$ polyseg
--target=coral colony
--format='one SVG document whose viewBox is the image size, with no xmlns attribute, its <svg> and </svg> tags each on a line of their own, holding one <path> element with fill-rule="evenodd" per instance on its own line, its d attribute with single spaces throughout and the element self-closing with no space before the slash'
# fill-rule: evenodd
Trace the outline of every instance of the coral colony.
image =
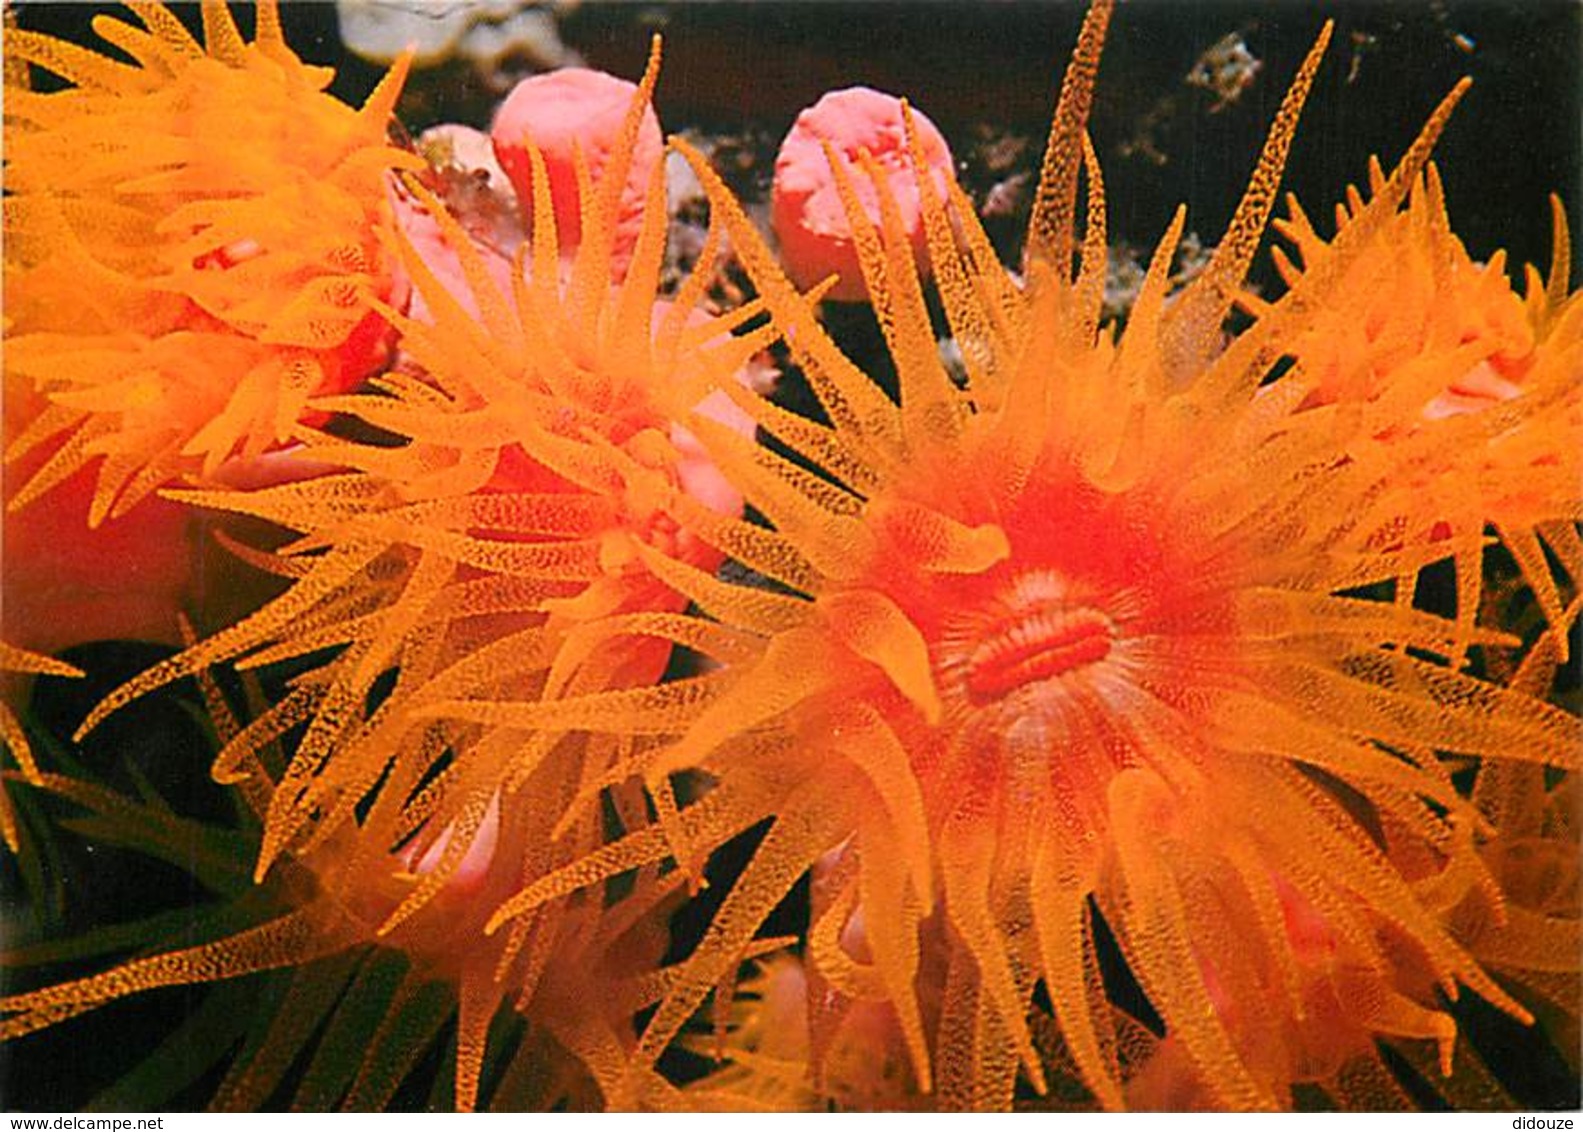
<svg viewBox="0 0 1583 1132">
<path fill-rule="evenodd" d="M 204 893 L 196 907 L 94 923 L 92 908 L 9 956 L 0 1038 L 56 1040 L 156 989 L 186 986 L 202 1056 L 158 1050 L 109 1094 L 137 1107 L 189 1102 L 221 1108 L 1011 1109 L 1520 1107 L 1459 1021 L 1472 1002 L 1577 1068 L 1579 724 L 1562 689 L 1580 609 L 1583 325 L 1560 202 L 1548 275 L 1473 261 L 1453 233 L 1432 153 L 1467 85 L 1449 91 L 1407 151 L 1371 166 L 1328 220 L 1277 191 L 1330 28 L 1294 74 L 1231 222 L 1190 282 L 1172 274 L 1185 213 L 1163 233 L 1123 323 L 1106 318 L 1106 187 L 1086 126 L 1112 5 L 1095 0 L 1060 85 L 1024 242 L 1008 266 L 984 230 L 940 131 L 905 101 L 864 87 L 829 93 L 799 117 L 775 165 L 770 237 L 695 147 L 668 142 L 707 194 L 712 224 L 688 271 L 670 271 L 660 42 L 638 83 L 582 69 L 527 79 L 500 104 L 489 136 L 457 125 L 408 145 L 393 124 L 408 58 L 354 108 L 292 51 L 268 2 L 248 35 L 223 4 L 204 6 L 200 36 L 155 2 L 92 23 L 107 49 L 5 29 L 5 743 L 10 753 L 0 825 L 18 874 L 37 878 L 68 836 L 183 866 Z M 28 725 L 27 681 L 83 678 L 54 652 L 117 637 L 178 645 L 71 721 L 80 744 L 168 685 L 191 678 L 230 817 L 180 815 L 147 780 L 120 789 Z M 872 309 L 883 348 L 852 352 L 828 318 L 836 299 Z M 709 281 L 729 248 L 753 297 L 724 302 Z M 807 412 L 769 397 L 768 362 L 812 391 Z M 1244 281 L 1268 236 L 1281 285 L 1256 294 Z"/>
</svg>

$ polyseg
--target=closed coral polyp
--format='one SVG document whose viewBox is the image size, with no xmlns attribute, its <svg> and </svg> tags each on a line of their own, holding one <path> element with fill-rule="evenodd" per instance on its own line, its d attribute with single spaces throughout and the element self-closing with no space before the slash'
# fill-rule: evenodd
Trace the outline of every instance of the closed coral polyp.
<svg viewBox="0 0 1583 1132">
<path fill-rule="evenodd" d="M 562 249 L 569 254 L 582 239 L 580 175 L 597 182 L 620 142 L 624 118 L 636 90 L 632 84 L 602 72 L 579 68 L 565 68 L 522 80 L 498 107 L 490 130 L 495 153 L 531 224 L 535 172 L 528 146 L 538 148 L 554 209 L 557 240 Z M 664 146 L 658 119 L 649 107 L 628 161 L 612 254 L 612 276 L 617 282 L 626 272 L 641 226 L 648 185 Z"/>
<path fill-rule="evenodd" d="M 867 294 L 849 222 L 826 156 L 829 151 L 854 164 L 864 154 L 886 173 L 885 188 L 863 177 L 855 186 L 869 219 L 878 222 L 880 192 L 892 193 L 920 265 L 927 262 L 921 209 L 907 150 L 900 99 L 864 86 L 829 92 L 800 113 L 777 153 L 773 186 L 771 219 L 787 274 L 800 286 L 811 287 L 830 275 L 839 277 L 825 294 L 836 301 L 861 301 Z M 916 111 L 912 113 L 926 156 L 927 175 L 937 180 L 937 192 L 953 174 L 953 159 L 947 143 L 933 123 Z"/>
</svg>

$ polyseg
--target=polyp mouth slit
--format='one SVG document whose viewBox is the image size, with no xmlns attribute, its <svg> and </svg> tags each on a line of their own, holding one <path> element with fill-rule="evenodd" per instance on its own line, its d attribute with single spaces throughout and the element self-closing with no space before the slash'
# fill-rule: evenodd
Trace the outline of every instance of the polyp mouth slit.
<svg viewBox="0 0 1583 1132">
<path fill-rule="evenodd" d="M 1020 688 L 1103 660 L 1110 652 L 1115 632 L 1109 617 L 1087 606 L 1072 609 L 1043 605 L 991 633 L 970 653 L 964 681 L 969 695 L 976 704 L 1001 699 Z"/>
</svg>

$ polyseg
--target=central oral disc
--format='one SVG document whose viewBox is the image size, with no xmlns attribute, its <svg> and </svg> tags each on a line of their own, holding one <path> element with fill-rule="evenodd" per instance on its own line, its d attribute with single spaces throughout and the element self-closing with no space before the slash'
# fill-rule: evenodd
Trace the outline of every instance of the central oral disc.
<svg viewBox="0 0 1583 1132">
<path fill-rule="evenodd" d="M 1112 630 L 1108 618 L 1092 609 L 1040 611 L 1001 630 L 979 644 L 968 659 L 966 678 L 968 692 L 977 703 L 1000 699 L 1019 688 L 1105 659 L 1112 647 Z"/>
<path fill-rule="evenodd" d="M 1041 578 L 1017 587 L 1006 615 L 979 637 L 968 654 L 963 678 L 969 698 L 979 705 L 1001 699 L 1018 689 L 1106 659 L 1112 648 L 1116 632 L 1111 619 L 1094 607 L 1069 603 L 1066 595 Z"/>
</svg>

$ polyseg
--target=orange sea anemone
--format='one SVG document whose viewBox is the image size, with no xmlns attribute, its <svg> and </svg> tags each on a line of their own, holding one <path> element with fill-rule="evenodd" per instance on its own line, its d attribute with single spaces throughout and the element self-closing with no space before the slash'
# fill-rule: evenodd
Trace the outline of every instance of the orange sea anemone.
<svg viewBox="0 0 1583 1132">
<path fill-rule="evenodd" d="M 391 263 L 376 234 L 390 216 L 384 187 L 390 170 L 420 167 L 420 160 L 387 142 L 387 122 L 407 69 L 400 61 L 359 110 L 325 93 L 332 71 L 306 65 L 285 45 L 274 2 L 258 4 L 256 38 L 246 43 L 224 3 L 205 4 L 203 45 L 162 5 L 139 6 L 142 28 L 103 16 L 93 22 L 99 35 L 132 58 L 129 64 L 32 31 L 6 27 L 7 73 L 5 179 L 6 384 L 31 386 L 49 402 L 7 445 L 8 462 L 44 447 L 51 455 L 8 499 L 10 508 L 25 506 L 85 465 L 97 464 L 97 482 L 87 517 L 90 526 L 124 513 L 161 485 L 194 473 L 208 475 L 237 452 L 250 456 L 287 439 L 312 395 L 353 387 L 382 359 L 388 329 L 370 302 L 389 293 Z M 28 89 L 26 63 L 65 79 L 65 89 L 42 92 Z"/>
<path fill-rule="evenodd" d="M 1434 1042 L 1442 1070 L 1454 1064 L 1456 1028 L 1444 1004 L 1466 988 L 1522 1022 L 1532 1019 L 1450 930 L 1425 885 L 1464 892 L 1495 888 L 1476 851 L 1491 829 L 1450 773 L 1463 760 L 1576 768 L 1578 720 L 1535 695 L 1460 670 L 1465 653 L 1514 641 L 1477 622 L 1478 594 L 1445 617 L 1414 604 L 1418 574 L 1454 551 L 1436 532 L 1444 504 L 1545 403 L 1514 401 L 1501 414 L 1422 420 L 1423 398 L 1405 398 L 1395 429 L 1355 426 L 1369 404 L 1358 392 L 1315 407 L 1304 368 L 1278 365 L 1317 314 L 1354 302 L 1346 273 L 1404 203 L 1465 85 L 1444 100 L 1400 164 L 1322 257 L 1229 346 L 1221 331 L 1258 244 L 1328 28 L 1283 101 L 1248 189 L 1206 271 L 1167 303 L 1166 279 L 1185 216 L 1172 221 L 1122 336 L 1098 328 L 1105 260 L 1103 183 L 1084 129 L 1110 4 L 1093 5 L 1057 104 L 1018 283 L 999 263 L 962 192 L 920 182 L 930 261 L 967 376 L 960 384 L 942 363 L 907 237 L 880 163 L 859 155 L 860 172 L 877 186 L 883 222 L 870 225 L 845 162 L 832 166 L 900 386 L 894 401 L 837 350 L 717 178 L 694 153 L 694 166 L 817 397 L 821 422 L 732 394 L 799 462 L 699 424 L 717 463 L 769 525 L 709 521 L 698 530 L 771 584 L 738 586 L 684 567 L 666 571 L 734 648 L 725 672 L 640 692 L 583 700 L 615 732 L 646 734 L 696 704 L 680 741 L 629 762 L 656 792 L 680 769 L 702 768 L 717 785 L 656 835 L 647 830 L 523 891 L 496 914 L 500 926 L 577 884 L 672 853 L 683 867 L 766 819 L 770 827 L 640 1038 L 630 1088 L 644 1090 L 658 1058 L 798 880 L 838 847 L 855 865 L 809 927 L 808 957 L 839 996 L 891 1004 L 921 1087 L 949 1107 L 1008 1108 L 1020 1077 L 1036 1092 L 1048 1084 L 1029 1018 L 1041 990 L 1081 1080 L 1103 1107 L 1124 1106 L 1117 1032 L 1101 972 L 1101 937 L 1114 936 L 1121 958 L 1216 1108 L 1288 1107 L 1309 1063 L 1260 1046 L 1257 1034 L 1303 1016 L 1310 989 L 1348 979 L 1342 1031 L 1312 1040 Z M 943 917 L 944 997 L 932 1015 L 919 1004 L 922 930 L 931 911 Z M 448 705 L 455 718 L 495 718 L 499 704 Z M 1334 940 L 1337 968 L 1308 968 L 1320 939 Z M 699 509 L 672 489 L 666 503 L 685 526 Z M 1078 184 L 1087 174 L 1087 221 L 1078 247 Z M 847 949 L 848 927 L 861 921 L 865 955 Z M 908 132 L 915 168 L 925 164 L 915 129 Z"/>
<path fill-rule="evenodd" d="M 654 296 L 665 238 L 664 178 L 653 176 L 632 269 L 619 289 L 610 286 L 609 262 L 627 169 L 658 72 L 659 42 L 628 108 L 623 136 L 582 216 L 582 240 L 564 279 L 547 179 L 536 179 L 534 240 L 518 252 L 504 290 L 460 226 L 430 195 L 414 190 L 455 254 L 470 300 L 465 304 L 404 239 L 394 245 L 430 312 L 421 321 L 381 308 L 401 334 L 402 365 L 365 393 L 317 400 L 314 407 L 359 419 L 385 439 L 346 442 L 302 426 L 303 455 L 345 470 L 261 491 L 181 492 L 185 502 L 266 520 L 301 536 L 274 555 L 243 554 L 292 581 L 280 599 L 128 683 L 98 707 L 85 727 L 142 693 L 220 661 L 243 658 L 250 664 L 314 656 L 288 694 L 221 752 L 214 771 L 226 780 L 243 773 L 257 746 L 302 723 L 308 726 L 272 799 L 258 867 L 261 876 L 288 845 L 304 851 L 329 837 L 392 781 L 410 782 L 415 793 L 400 798 L 405 829 L 444 849 L 380 930 L 389 932 L 443 889 L 463 865 L 492 808 L 541 803 L 519 795 L 542 761 L 571 761 L 596 794 L 604 771 L 631 751 L 631 743 L 599 736 L 585 744 L 576 733 L 591 722 L 556 705 L 597 691 L 647 687 L 662 675 L 674 641 L 694 646 L 715 640 L 709 625 L 680 616 L 686 600 L 667 580 L 678 564 L 712 571 L 721 553 L 659 508 L 654 481 L 718 506 L 735 508 L 675 435 L 674 422 L 732 376 L 767 338 L 764 330 L 732 336 L 755 311 L 698 320 L 705 275 L 698 273 L 666 304 Z M 427 706 L 469 694 L 535 701 L 528 715 L 465 724 L 428 718 Z M 591 636 L 583 627 L 609 618 L 630 632 L 616 640 Z"/>
<path fill-rule="evenodd" d="M 162 1084 L 174 1093 L 186 1079 L 224 1070 L 208 1104 L 217 1110 L 250 1111 L 287 1102 L 295 1110 L 382 1109 L 438 1043 L 450 1068 L 434 1084 L 430 1103 L 466 1110 L 485 1105 L 510 1111 L 600 1107 L 605 1090 L 617 1085 L 634 1037 L 631 1018 L 656 997 L 651 976 L 666 945 L 665 922 L 681 877 L 637 876 L 619 901 L 561 902 L 518 932 L 484 937 L 481 922 L 504 893 L 593 848 L 602 836 L 597 819 L 552 837 L 563 803 L 580 788 L 581 767 L 571 758 L 543 764 L 525 786 L 538 804 L 496 808 L 465 864 L 417 914 L 392 933 L 379 931 L 388 914 L 433 870 L 438 853 L 424 852 L 400 803 L 413 786 L 405 766 L 360 824 L 343 826 L 309 853 L 285 856 L 265 883 L 255 886 L 248 871 L 282 761 L 280 749 L 269 743 L 234 792 L 239 830 L 179 817 L 158 795 L 134 799 L 80 776 L 26 770 L 32 786 L 88 814 L 74 824 L 93 833 L 97 847 L 164 859 L 188 871 L 210 898 L 184 913 L 174 930 L 159 915 L 67 944 L 79 958 L 136 944 L 138 953 L 97 973 L 20 991 L 17 969 L 50 962 L 52 948 L 13 953 L 10 993 L 0 999 L 0 1040 L 13 1040 L 136 995 L 167 988 L 212 983 L 185 1024 L 208 1036 Z M 239 725 L 209 682 L 204 683 L 220 738 L 234 736 Z M 151 1076 L 146 1064 L 130 1076 Z"/>
<path fill-rule="evenodd" d="M 1572 259 L 1565 215 L 1558 198 L 1552 197 L 1554 244 L 1548 281 L 1528 265 L 1523 298 L 1508 283 L 1503 252 L 1486 264 L 1475 264 L 1451 229 L 1438 173 L 1432 163 L 1412 190 L 1405 208 L 1363 238 L 1340 283 L 1353 301 L 1313 311 L 1307 327 L 1284 346 L 1308 384 L 1310 405 L 1351 404 L 1344 412 L 1351 428 L 1410 432 L 1422 420 L 1488 414 L 1485 418 L 1446 426 L 1448 462 L 1463 444 L 1478 443 L 1485 457 L 1479 474 L 1437 500 L 1441 512 L 1433 533 L 1454 545 L 1463 627 L 1470 629 L 1483 567 L 1485 524 L 1492 524 L 1532 588 L 1562 662 L 1567 658 L 1567 632 L 1579 616 L 1583 552 L 1577 533 L 1577 487 L 1583 480 L 1583 302 L 1567 291 Z M 1290 217 L 1274 225 L 1293 244 L 1301 269 L 1277 246 L 1275 261 L 1288 286 L 1297 286 L 1305 272 L 1325 263 L 1329 249 L 1295 199 L 1289 199 Z M 1336 211 L 1337 241 L 1365 213 L 1364 196 L 1353 189 Z M 1385 177 L 1376 162 L 1370 168 L 1370 194 L 1380 193 Z M 1265 304 L 1246 294 L 1240 303 L 1257 314 Z M 1443 473 L 1425 470 L 1425 483 Z M 1466 439 L 1452 439 L 1466 426 Z"/>
</svg>

